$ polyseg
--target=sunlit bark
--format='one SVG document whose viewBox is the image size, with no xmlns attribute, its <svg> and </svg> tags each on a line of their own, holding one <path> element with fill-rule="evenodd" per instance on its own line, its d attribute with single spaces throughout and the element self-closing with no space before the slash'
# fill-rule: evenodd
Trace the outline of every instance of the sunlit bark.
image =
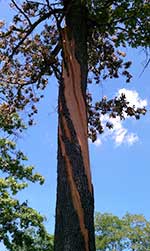
<svg viewBox="0 0 150 251">
<path fill-rule="evenodd" d="M 94 251 L 95 249 L 93 215 L 94 207 L 93 192 L 91 180 L 87 134 L 87 120 L 86 105 L 83 90 L 81 84 L 82 83 L 81 76 L 81 67 L 75 55 L 75 40 L 68 38 L 67 29 L 64 29 L 62 33 L 63 46 L 64 60 L 62 68 L 62 83 L 60 84 L 59 97 L 59 121 L 58 129 L 59 133 L 58 146 L 58 178 L 57 195 L 56 216 L 55 239 L 55 251 L 78 251 L 76 250 Z"/>
</svg>

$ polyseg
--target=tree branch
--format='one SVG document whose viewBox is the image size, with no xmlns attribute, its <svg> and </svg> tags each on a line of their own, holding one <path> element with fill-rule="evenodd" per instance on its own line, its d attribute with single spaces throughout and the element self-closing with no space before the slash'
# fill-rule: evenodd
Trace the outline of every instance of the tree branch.
<svg viewBox="0 0 150 251">
<path fill-rule="evenodd" d="M 45 6 L 46 4 L 36 1 L 33 1 L 27 0 L 27 3 L 36 4 L 42 5 Z"/>
<path fill-rule="evenodd" d="M 148 66 L 150 63 L 150 58 L 149 58 L 144 67 L 142 71 L 139 76 L 140 77 L 141 77 L 145 70 Z"/>
<path fill-rule="evenodd" d="M 62 9 L 55 9 L 57 10 L 52 10 L 52 11 L 47 13 L 41 17 L 31 25 L 30 30 L 29 28 L 26 32 L 26 34 L 20 41 L 16 46 L 12 52 L 12 54 L 8 57 L 11 59 L 12 59 L 14 55 L 17 51 L 17 50 L 23 43 L 26 39 L 38 25 L 46 19 L 50 17 L 51 15 L 55 15 L 54 14 L 59 12 L 62 13 Z"/>
<path fill-rule="evenodd" d="M 46 0 L 47 5 L 49 9 L 51 8 L 50 5 L 49 0 Z"/>
<path fill-rule="evenodd" d="M 32 24 L 29 18 L 22 9 L 18 6 L 14 0 L 11 0 L 14 5 L 15 5 L 16 9 L 18 9 L 20 13 L 22 13 L 27 20 L 30 26 L 32 26 Z"/>
</svg>

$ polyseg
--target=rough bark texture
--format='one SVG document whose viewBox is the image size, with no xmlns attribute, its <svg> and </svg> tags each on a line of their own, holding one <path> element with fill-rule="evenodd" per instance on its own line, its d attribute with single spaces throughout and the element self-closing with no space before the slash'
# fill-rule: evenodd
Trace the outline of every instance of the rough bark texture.
<svg viewBox="0 0 150 251">
<path fill-rule="evenodd" d="M 84 20 L 80 10 L 79 17 L 77 14 L 73 15 L 76 7 L 81 8 L 81 6 L 75 6 L 69 13 L 72 11 L 72 15 L 67 18 L 66 22 L 68 26 L 62 31 L 63 51 L 62 81 L 59 88 L 59 115 L 58 132 L 59 136 L 58 141 L 58 166 L 57 195 L 56 214 L 55 237 L 55 251 L 95 251 L 94 224 L 93 220 L 94 208 L 94 203 L 89 160 L 87 133 L 87 118 L 85 98 L 86 89 L 87 69 L 86 31 L 86 26 L 81 22 L 81 18 Z M 77 15 L 78 19 L 77 24 L 74 25 L 74 17 L 77 21 Z M 79 39 L 80 33 L 85 32 Z"/>
</svg>

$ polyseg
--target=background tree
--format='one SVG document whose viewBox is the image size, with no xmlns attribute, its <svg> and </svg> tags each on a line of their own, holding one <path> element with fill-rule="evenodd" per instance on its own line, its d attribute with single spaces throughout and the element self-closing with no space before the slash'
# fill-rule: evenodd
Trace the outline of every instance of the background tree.
<svg viewBox="0 0 150 251">
<path fill-rule="evenodd" d="M 27 201 L 21 202 L 16 198 L 16 194 L 23 189 L 28 186 L 28 182 L 32 182 L 34 183 L 38 181 L 41 185 L 44 180 L 42 176 L 37 173 L 34 174 L 34 167 L 25 165 L 28 158 L 16 147 L 16 143 L 11 139 L 19 136 L 21 131 L 25 129 L 24 125 L 18 114 L 8 106 L 4 103 L 0 105 L 0 171 L 1 175 L 0 182 L 0 239 L 8 250 L 12 251 L 17 246 L 21 250 L 23 243 L 33 245 L 33 240 L 29 234 L 27 234 L 26 229 L 30 229 L 32 227 L 40 236 L 44 236 L 46 233 L 43 223 L 44 218 L 35 210 L 33 208 L 29 207 Z"/>
<path fill-rule="evenodd" d="M 13 244 L 10 250 L 11 251 L 53 251 L 54 249 L 54 236 L 49 234 L 45 231 L 42 235 L 36 231 L 35 230 L 34 228 L 30 228 L 30 229 L 25 230 L 24 234 L 28 237 L 28 241 L 25 240 L 27 239 L 24 239 L 21 247 L 16 244 Z"/>
<path fill-rule="evenodd" d="M 97 213 L 95 217 L 95 221 L 96 243 L 96 250 L 103 251 L 115 250 L 116 251 L 123 251 L 127 250 L 132 251 L 144 251 L 149 250 L 150 244 L 150 239 L 149 235 L 150 229 L 150 222 L 146 220 L 144 216 L 143 215 L 131 214 L 127 213 L 126 215 L 121 218 L 118 217 L 111 214 L 103 213 L 105 214 Z"/>
<path fill-rule="evenodd" d="M 112 214 L 104 213 L 95 213 L 95 226 L 96 248 L 97 251 L 126 251 L 124 250 L 133 251 L 149 251 L 150 241 L 150 221 L 146 220 L 146 218 L 142 215 L 135 214 L 131 214 L 127 213 L 121 218 L 118 217 Z M 36 251 L 34 250 L 41 251 L 54 251 L 54 236 L 49 234 L 45 232 L 45 234 L 41 236 L 32 228 L 25 230 L 24 234 L 28 237 L 28 242 L 23 242 L 22 248 L 14 243 L 10 250 L 13 251 Z"/>
<path fill-rule="evenodd" d="M 88 144 L 87 139 L 88 135 L 95 142 L 98 133 L 102 133 L 103 129 L 101 124 L 100 115 L 108 112 L 110 117 L 120 116 L 121 119 L 125 118 L 125 114 L 139 118 L 140 114 L 145 114 L 145 108 L 141 109 L 136 109 L 127 102 L 124 95 L 113 100 L 109 100 L 103 99 L 93 104 L 92 97 L 87 91 L 87 83 L 92 81 L 97 83 L 108 78 L 118 78 L 121 74 L 125 76 L 128 83 L 131 79 L 131 75 L 128 70 L 131 63 L 124 60 L 125 56 L 124 52 L 120 50 L 120 46 L 130 46 L 135 48 L 141 45 L 147 49 L 149 45 L 149 11 L 150 7 L 147 1 L 126 1 L 122 0 L 116 1 L 100 1 L 68 0 L 51 2 L 47 0 L 41 2 L 31 1 L 24 1 L 19 6 L 16 1 L 11 0 L 11 7 L 17 11 L 10 26 L 6 27 L 1 21 L 2 30 L 0 35 L 2 39 L 0 56 L 1 60 L 1 65 L 0 76 L 2 101 L 6 102 L 9 107 L 14 108 L 20 113 L 22 110 L 31 108 L 31 112 L 28 113 L 29 121 L 29 125 L 33 125 L 33 120 L 32 116 L 37 112 L 36 104 L 42 96 L 41 90 L 45 89 L 48 83 L 48 77 L 54 74 L 57 79 L 59 86 L 58 109 L 58 175 L 55 234 L 55 250 L 59 251 L 68 250 L 95 250 L 94 231 L 94 200 L 89 161 Z M 113 126 L 107 123 L 108 128 Z"/>
</svg>

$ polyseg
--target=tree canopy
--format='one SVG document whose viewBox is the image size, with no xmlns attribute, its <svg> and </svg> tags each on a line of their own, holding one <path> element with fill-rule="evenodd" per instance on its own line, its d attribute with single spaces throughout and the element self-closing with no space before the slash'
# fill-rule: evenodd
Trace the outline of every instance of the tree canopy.
<svg viewBox="0 0 150 251">
<path fill-rule="evenodd" d="M 1 42 L 0 56 L 1 64 L 0 70 L 1 94 L 3 99 L 8 106 L 21 112 L 26 106 L 31 108 L 28 112 L 28 120 L 29 126 L 34 123 L 32 117 L 37 111 L 36 103 L 43 97 L 42 90 L 46 88 L 50 76 L 54 75 L 60 83 L 61 79 L 61 62 L 63 55 L 61 30 L 64 26 L 65 20 L 74 1 L 69 2 L 68 7 L 63 8 L 63 1 L 50 3 L 49 1 L 40 2 L 34 1 L 24 1 L 19 5 L 16 1 L 12 0 L 10 3 L 11 10 L 16 12 L 10 25 L 8 27 L 3 20 L 0 23 L 1 30 L 0 34 Z M 86 7 L 86 12 L 85 19 L 87 23 L 88 75 L 88 83 L 92 82 L 99 84 L 108 78 L 118 78 L 123 75 L 128 83 L 132 77 L 129 69 L 131 62 L 126 60 L 126 54 L 123 48 L 129 46 L 136 48 L 141 45 L 148 53 L 150 41 L 149 42 L 150 32 L 149 17 L 150 7 L 148 1 L 138 0 L 140 1 L 130 0 L 126 1 L 122 0 L 116 1 L 93 1 L 81 1 L 81 6 Z M 95 141 L 97 133 L 102 133 L 103 129 L 100 119 L 100 115 L 108 112 L 111 117 L 120 116 L 124 119 L 124 114 L 138 118 L 140 114 L 145 114 L 145 109 L 135 109 L 127 104 L 125 96 L 120 97 L 120 99 L 108 100 L 97 100 L 97 102 L 92 102 L 92 94 L 87 93 L 87 97 L 89 121 L 89 136 Z"/>
<path fill-rule="evenodd" d="M 124 250 L 132 251 L 136 250 L 137 251 L 148 251 L 150 244 L 150 222 L 143 215 L 135 214 L 131 214 L 127 213 L 121 218 L 112 214 L 106 213 L 95 213 L 95 226 L 96 248 L 97 251 L 126 251 Z M 46 234 L 43 236 L 41 236 L 32 229 L 25 231 L 26 235 L 30 235 L 32 242 L 25 242 L 21 248 L 16 244 L 11 247 L 11 251 L 35 251 L 33 250 L 42 251 L 54 251 L 54 244 L 53 235 Z"/>
<path fill-rule="evenodd" d="M 21 150 L 17 149 L 15 138 L 20 134 L 22 130 L 25 130 L 25 127 L 21 119 L 17 113 L 13 111 L 5 104 L 1 104 L 0 115 L 0 171 L 1 175 L 0 182 L 0 239 L 8 250 L 14 250 L 13 247 L 16 246 L 21 248 L 24 243 L 33 244 L 29 233 L 25 232 L 26 229 L 30 229 L 32 227 L 34 231 L 39 233 L 39 236 L 45 233 L 45 229 L 43 223 L 44 218 L 34 209 L 30 207 L 26 201 L 20 202 L 16 197 L 19 191 L 27 187 L 29 182 L 38 182 L 43 185 L 44 179 L 40 174 L 34 172 L 34 167 L 26 164 L 27 160 L 28 160 Z"/>
<path fill-rule="evenodd" d="M 137 251 L 148 251 L 150 246 L 150 221 L 146 220 L 146 218 L 142 215 L 135 214 L 131 214 L 127 213 L 126 215 L 121 218 L 112 214 L 104 213 L 105 214 L 97 213 L 95 217 L 95 222 L 96 244 L 96 249 L 100 251 L 126 251 L 124 250 L 132 251 L 136 250 Z"/>
<path fill-rule="evenodd" d="M 54 236 L 47 233 L 46 231 L 42 234 L 34 230 L 36 229 L 33 228 L 31 228 L 24 231 L 24 233 L 25 236 L 28 236 L 28 241 L 25 240 L 27 239 L 23 239 L 22 244 L 21 246 L 16 243 L 13 244 L 10 250 L 11 251 L 53 251 L 54 249 Z"/>
</svg>

